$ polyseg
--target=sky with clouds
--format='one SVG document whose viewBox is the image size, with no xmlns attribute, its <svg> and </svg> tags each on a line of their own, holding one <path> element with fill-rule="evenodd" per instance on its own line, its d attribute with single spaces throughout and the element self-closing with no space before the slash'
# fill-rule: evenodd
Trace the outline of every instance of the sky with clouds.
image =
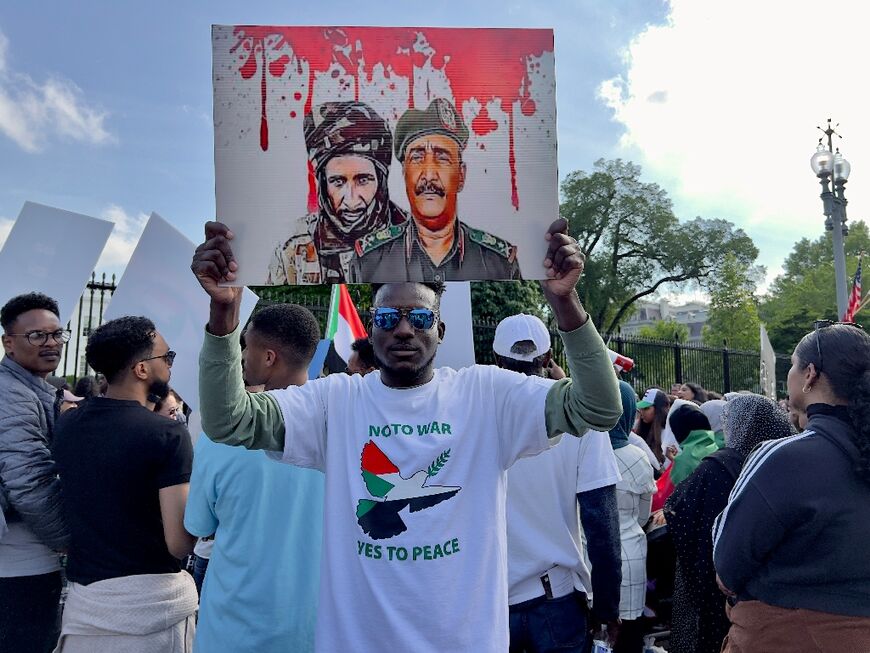
<svg viewBox="0 0 870 653">
<path fill-rule="evenodd" d="M 819 190 L 808 163 L 819 134 L 815 128 L 830 116 L 840 123 L 842 150 L 854 167 L 847 194 L 851 219 L 865 218 L 868 203 L 860 180 L 870 173 L 870 123 L 864 117 L 868 98 L 861 67 L 868 6 L 855 0 L 836 4 L 836 29 L 824 30 L 820 5 L 770 0 L 715 2 L 704 0 L 525 1 L 451 0 L 427 4 L 385 0 L 366 4 L 341 0 L 325 3 L 216 1 L 128 3 L 89 0 L 73 3 L 50 0 L 38 3 L 4 3 L 0 8 L 0 242 L 26 199 L 111 220 L 117 225 L 98 270 L 121 269 L 151 211 L 157 211 L 193 240 L 200 240 L 202 223 L 214 214 L 214 190 L 210 24 L 367 25 L 549 27 L 555 28 L 560 173 L 590 168 L 596 159 L 621 157 L 643 165 L 645 180 L 658 182 L 671 194 L 678 217 L 723 217 L 746 229 L 758 245 L 770 279 L 799 237 L 819 237 L 823 228 Z"/>
</svg>

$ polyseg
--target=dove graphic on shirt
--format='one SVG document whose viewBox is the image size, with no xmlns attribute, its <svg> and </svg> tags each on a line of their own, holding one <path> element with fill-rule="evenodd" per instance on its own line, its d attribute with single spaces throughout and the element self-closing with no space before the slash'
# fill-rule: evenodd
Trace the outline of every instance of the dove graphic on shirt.
<svg viewBox="0 0 870 653">
<path fill-rule="evenodd" d="M 407 478 L 402 475 L 399 469 L 380 449 L 374 442 L 370 441 L 363 447 L 361 458 L 362 475 L 368 492 L 377 499 L 362 499 L 358 501 L 356 512 L 358 524 L 366 534 L 375 539 L 392 538 L 408 529 L 398 512 L 409 506 L 410 512 L 416 512 L 427 509 L 453 497 L 462 489 L 458 486 L 431 485 L 430 480 L 444 467 L 450 456 L 450 448 L 444 451 L 424 470 L 417 471 Z"/>
</svg>

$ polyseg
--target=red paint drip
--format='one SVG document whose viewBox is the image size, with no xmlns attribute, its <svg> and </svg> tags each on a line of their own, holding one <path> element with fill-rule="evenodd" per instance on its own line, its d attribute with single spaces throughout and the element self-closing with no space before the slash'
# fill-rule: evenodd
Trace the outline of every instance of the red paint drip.
<svg viewBox="0 0 870 653">
<path fill-rule="evenodd" d="M 498 123 L 489 116 L 487 108 L 484 106 L 471 124 L 472 130 L 479 136 L 484 136 L 494 131 L 498 128 Z"/>
<path fill-rule="evenodd" d="M 269 63 L 269 70 L 273 77 L 281 77 L 283 76 L 290 61 L 289 55 L 284 54 L 277 59 Z"/>
<path fill-rule="evenodd" d="M 310 159 L 307 161 L 308 181 L 308 198 L 307 207 L 309 213 L 318 213 L 318 196 L 314 169 L 313 164 Z"/>
<path fill-rule="evenodd" d="M 303 95 L 299 92 L 295 92 L 294 95 L 294 100 L 299 101 L 301 100 L 302 96 Z"/>
<path fill-rule="evenodd" d="M 514 117 L 512 108 L 509 112 L 509 163 L 511 183 L 511 201 L 515 210 L 519 211 L 519 201 L 516 177 L 516 165 L 514 141 Z"/>
<path fill-rule="evenodd" d="M 262 49 L 263 61 L 261 80 L 261 113 L 260 136 L 260 146 L 263 151 L 267 151 L 269 143 L 269 136 L 267 114 L 267 93 L 266 70 L 266 55 L 265 48 Z"/>
<path fill-rule="evenodd" d="M 406 78 L 409 84 L 408 107 L 414 107 L 414 70 L 430 61 L 433 67 L 444 72 L 450 83 L 457 109 L 461 112 L 465 103 L 474 97 L 482 106 L 493 100 L 500 100 L 502 108 L 509 114 L 509 165 L 511 170 L 512 202 L 515 208 L 519 207 L 516 180 L 514 141 L 514 104 L 518 103 L 523 116 L 535 115 L 537 108 L 530 96 L 529 66 L 531 58 L 553 51 L 553 35 L 551 30 L 518 30 L 486 29 L 464 30 L 437 28 L 409 29 L 403 28 L 346 27 L 340 28 L 259 26 L 237 26 L 234 31 L 237 41 L 231 52 L 240 47 L 249 54 L 239 68 L 242 78 L 249 79 L 257 72 L 258 62 L 255 53 L 258 47 L 264 55 L 261 88 L 261 147 L 268 147 L 268 128 L 266 114 L 266 65 L 274 76 L 282 76 L 288 64 L 295 58 L 297 73 L 303 74 L 302 60 L 307 61 L 309 68 L 308 92 L 303 115 L 311 114 L 315 74 L 327 72 L 335 63 L 341 65 L 346 73 L 354 77 L 354 94 L 358 100 L 362 75 L 371 83 L 376 64 L 382 64 L 388 81 L 401 77 Z M 498 125 L 482 111 L 472 123 L 472 130 L 481 135 L 494 131 Z M 427 56 L 412 49 L 419 32 L 435 53 Z M 274 55 L 275 60 L 268 64 L 266 42 L 270 41 L 268 55 Z M 293 52 L 292 59 L 282 51 L 286 46 Z M 313 171 L 309 170 L 309 187 L 313 188 Z M 309 193 L 309 206 L 313 195 L 316 204 L 316 191 Z"/>
</svg>

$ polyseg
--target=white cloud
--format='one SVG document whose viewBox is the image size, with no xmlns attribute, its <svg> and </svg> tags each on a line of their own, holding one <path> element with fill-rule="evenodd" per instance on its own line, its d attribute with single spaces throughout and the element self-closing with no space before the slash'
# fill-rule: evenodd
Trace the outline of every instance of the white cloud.
<svg viewBox="0 0 870 653">
<path fill-rule="evenodd" d="M 127 265 L 144 228 L 149 216 L 141 212 L 134 214 L 127 213 L 122 207 L 113 204 L 101 211 L 100 218 L 114 222 L 115 226 L 105 247 L 97 265 L 97 271 L 118 272 Z"/>
<path fill-rule="evenodd" d="M 105 125 L 107 113 L 88 104 L 80 88 L 73 81 L 55 77 L 39 82 L 24 74 L 10 71 L 7 60 L 8 40 L 0 31 L 0 131 L 26 151 L 31 152 L 41 151 L 52 137 L 90 143 L 99 145 L 113 142 L 114 138 Z"/>
<path fill-rule="evenodd" d="M 852 178 L 847 187 L 850 220 L 867 218 L 870 201 L 861 180 L 870 177 L 870 123 L 865 115 L 870 94 L 864 81 L 866 26 L 870 8 L 859 1 L 842 2 L 820 13 L 818 4 L 750 1 L 672 0 L 668 25 L 649 27 L 626 50 L 627 75 L 603 82 L 598 93 L 626 130 L 621 142 L 621 155 L 643 164 L 646 175 L 666 187 L 681 219 L 699 215 L 727 218 L 747 230 L 761 250 L 759 262 L 767 266 L 769 282 L 799 237 L 817 238 L 824 230 L 819 186 L 808 165 L 820 133 L 816 127 L 832 116 L 846 138 L 838 145 L 852 165 Z M 824 29 L 827 20 L 836 24 L 836 30 Z"/>
</svg>

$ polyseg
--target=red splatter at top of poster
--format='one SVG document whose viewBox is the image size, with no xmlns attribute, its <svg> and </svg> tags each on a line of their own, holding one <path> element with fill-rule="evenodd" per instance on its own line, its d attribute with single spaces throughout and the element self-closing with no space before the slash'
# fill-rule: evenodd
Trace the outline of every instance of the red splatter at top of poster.
<svg viewBox="0 0 870 653">
<path fill-rule="evenodd" d="M 236 26 L 234 30 L 236 41 L 231 51 L 238 57 L 238 71 L 245 80 L 260 74 L 261 113 L 260 118 L 260 146 L 265 152 L 269 147 L 269 117 L 267 113 L 267 86 L 269 77 L 282 78 L 291 65 L 299 75 L 303 73 L 303 61 L 308 64 L 308 80 L 304 114 L 312 111 L 315 75 L 325 73 L 337 65 L 354 78 L 354 97 L 359 100 L 360 77 L 371 83 L 377 65 L 382 64 L 386 78 L 405 78 L 408 82 L 408 108 L 414 108 L 414 71 L 430 63 L 433 68 L 442 72 L 450 84 L 457 109 L 461 112 L 466 102 L 474 98 L 483 106 L 469 127 L 480 137 L 498 129 L 498 123 L 489 117 L 486 106 L 489 101 L 499 100 L 509 119 L 509 165 L 511 174 L 512 202 L 515 209 L 519 207 L 516 178 L 514 143 L 514 107 L 516 103 L 525 117 L 534 115 L 537 108 L 530 92 L 530 66 L 535 65 L 531 59 L 553 51 L 553 36 L 551 30 L 536 30 L 412 28 Z M 317 200 L 313 174 L 309 182 L 309 207 L 316 207 Z"/>
</svg>

